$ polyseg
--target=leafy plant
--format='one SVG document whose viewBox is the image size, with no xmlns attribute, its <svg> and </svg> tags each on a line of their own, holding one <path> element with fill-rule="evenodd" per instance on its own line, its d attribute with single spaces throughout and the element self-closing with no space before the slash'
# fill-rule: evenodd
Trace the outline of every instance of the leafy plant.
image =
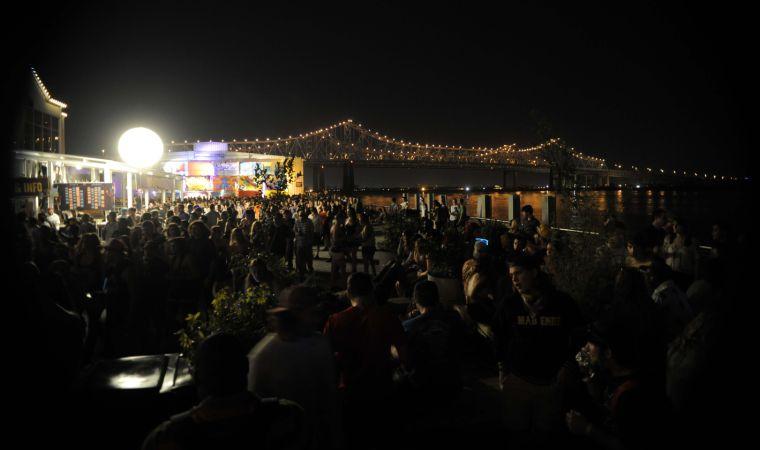
<svg viewBox="0 0 760 450">
<path fill-rule="evenodd" d="M 266 311 L 276 304 L 275 295 L 267 288 L 260 285 L 242 292 L 234 292 L 229 289 L 224 289 L 217 293 L 211 304 L 210 310 L 206 314 L 199 312 L 188 315 L 185 320 L 185 328 L 177 333 L 182 350 L 188 357 L 191 362 L 194 360 L 197 347 L 203 339 L 214 333 L 221 332 L 229 333 L 235 336 L 248 348 L 253 347 L 266 333 Z"/>
<path fill-rule="evenodd" d="M 297 282 L 296 276 L 294 271 L 288 269 L 285 259 L 272 253 L 265 251 L 255 251 L 253 250 L 246 255 L 240 254 L 234 255 L 230 258 L 229 265 L 233 280 L 237 280 L 235 285 L 242 286 L 242 281 L 248 274 L 251 261 L 255 259 L 259 259 L 264 261 L 267 269 L 277 281 L 279 286 L 287 286 Z"/>
<path fill-rule="evenodd" d="M 379 248 L 382 250 L 393 252 L 395 253 L 401 240 L 402 233 L 406 230 L 418 231 L 419 225 L 418 221 L 411 219 L 407 214 L 400 212 L 394 215 L 387 215 L 385 221 L 386 226 L 384 231 L 385 235 L 385 239 L 380 242 Z"/>
<path fill-rule="evenodd" d="M 610 299 L 611 287 L 617 268 L 609 258 L 597 251 L 605 242 L 602 234 L 567 232 L 560 233 L 555 232 L 553 240 L 557 251 L 553 255 L 555 271 L 554 280 L 556 287 L 572 296 L 587 317 L 594 318 Z M 600 223 L 591 206 L 576 194 L 570 193 L 561 197 L 561 201 L 567 202 L 567 209 L 570 215 L 567 219 L 573 229 L 597 232 L 601 230 Z"/>
<path fill-rule="evenodd" d="M 263 167 L 259 164 L 254 164 L 254 171 L 252 179 L 255 185 L 261 185 L 265 183 L 269 180 L 272 175 L 269 173 L 267 168 Z"/>
<path fill-rule="evenodd" d="M 433 235 L 421 241 L 421 250 L 427 254 L 431 265 L 428 271 L 431 275 L 452 278 L 458 277 L 467 251 L 465 241 L 457 228 L 450 227 L 441 235 Z"/>
<path fill-rule="evenodd" d="M 265 184 L 267 189 L 279 191 L 283 191 L 287 189 L 289 183 L 293 181 L 296 175 L 293 170 L 294 157 L 284 159 L 281 165 L 278 161 L 275 165 L 274 172 L 270 173 L 267 168 L 264 168 L 257 164 L 254 168 L 253 180 L 255 184 L 260 185 Z"/>
</svg>

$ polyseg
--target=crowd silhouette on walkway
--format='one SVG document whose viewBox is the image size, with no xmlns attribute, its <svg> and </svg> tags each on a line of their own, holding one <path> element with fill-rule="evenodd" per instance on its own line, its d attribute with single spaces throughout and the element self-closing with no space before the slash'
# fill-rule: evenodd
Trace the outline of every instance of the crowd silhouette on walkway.
<svg viewBox="0 0 760 450">
<path fill-rule="evenodd" d="M 364 205 L 358 198 L 321 194 L 264 198 L 193 198 L 110 212 L 102 225 L 86 214 L 49 209 L 36 217 L 16 216 L 13 233 L 14 262 L 26 329 L 35 355 L 37 388 L 59 401 L 77 402 L 69 395 L 85 367 L 106 359 L 180 351 L 176 335 L 188 314 L 207 311 L 221 290 L 241 291 L 264 284 L 278 296 L 278 306 L 268 311 L 269 329 L 253 348 L 245 348 L 232 332 L 215 333 L 201 342 L 192 368 L 198 402 L 190 411 L 173 411 L 144 439 L 143 448 L 385 448 L 453 443 L 458 435 L 464 443 L 477 442 L 486 432 L 451 423 L 469 392 L 473 366 L 489 368 L 500 400 L 497 435 L 514 448 L 546 448 L 557 445 L 584 448 L 650 448 L 672 442 L 697 441 L 714 426 L 712 405 L 722 401 L 716 389 L 732 394 L 718 368 L 731 359 L 722 348 L 733 340 L 729 318 L 736 313 L 736 297 L 746 269 L 747 235 L 716 220 L 709 242 L 697 242 L 686 221 L 655 209 L 648 227 L 635 230 L 611 216 L 600 225 L 591 267 L 571 266 L 578 239 L 539 222 L 529 204 L 512 223 L 485 223 L 468 217 L 465 201 L 437 202 L 412 211 L 405 200 L 380 207 Z M 595 297 L 574 298 L 561 283 L 573 271 Z M 330 272 L 316 273 L 315 261 L 328 260 Z"/>
</svg>

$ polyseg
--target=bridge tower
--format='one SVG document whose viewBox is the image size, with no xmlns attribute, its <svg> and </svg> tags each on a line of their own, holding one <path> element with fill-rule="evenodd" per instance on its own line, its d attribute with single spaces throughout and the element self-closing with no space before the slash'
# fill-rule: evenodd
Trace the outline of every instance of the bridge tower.
<svg viewBox="0 0 760 450">
<path fill-rule="evenodd" d="M 503 169 L 502 174 L 502 187 L 505 189 L 515 189 L 517 185 L 516 180 L 516 171 L 514 170 Z"/>
<path fill-rule="evenodd" d="M 554 190 L 555 186 L 554 180 L 555 176 L 555 172 L 553 167 L 549 167 L 549 171 L 548 190 Z"/>
<path fill-rule="evenodd" d="M 324 165 L 320 164 L 314 164 L 312 167 L 312 185 L 314 190 L 320 192 L 325 190 L 325 170 Z"/>
<path fill-rule="evenodd" d="M 354 166 L 353 161 L 346 161 L 343 166 L 343 177 L 342 190 L 344 194 L 348 195 L 352 195 L 355 187 L 354 178 Z"/>
</svg>

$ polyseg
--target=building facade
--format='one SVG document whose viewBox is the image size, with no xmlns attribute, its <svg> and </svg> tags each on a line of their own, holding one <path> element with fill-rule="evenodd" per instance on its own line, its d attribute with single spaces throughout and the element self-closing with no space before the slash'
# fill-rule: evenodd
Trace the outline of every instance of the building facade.
<svg viewBox="0 0 760 450">
<path fill-rule="evenodd" d="M 60 210 L 61 205 L 60 186 L 86 186 L 108 185 L 109 203 L 113 210 L 178 198 L 182 195 L 182 177 L 157 171 L 142 170 L 118 161 L 66 154 L 65 137 L 66 104 L 53 98 L 35 70 L 31 69 L 26 87 L 27 91 L 21 115 L 17 120 L 13 143 L 12 175 L 13 179 L 12 207 L 15 213 L 23 212 L 31 218 L 44 209 L 51 208 Z M 80 210 L 100 219 L 108 212 L 101 208 L 96 211 Z"/>
<path fill-rule="evenodd" d="M 257 170 L 274 174 L 278 165 L 282 166 L 287 158 L 278 156 L 230 151 L 226 142 L 198 142 L 192 145 L 192 150 L 186 150 L 187 146 L 182 146 L 182 150 L 174 150 L 171 145 L 161 164 L 161 169 L 167 174 L 179 175 L 184 177 L 183 187 L 184 195 L 191 197 L 216 197 L 233 195 L 238 196 L 255 196 L 266 194 L 267 188 L 266 183 L 262 183 L 254 176 Z M 304 190 L 303 175 L 303 158 L 294 158 L 291 179 L 287 186 L 286 192 L 291 195 L 302 194 Z"/>
<path fill-rule="evenodd" d="M 17 123 L 13 141 L 15 149 L 53 153 L 66 153 L 65 140 L 66 104 L 53 98 L 36 71 L 32 67 L 26 86 L 27 94 L 23 101 L 22 117 Z"/>
</svg>

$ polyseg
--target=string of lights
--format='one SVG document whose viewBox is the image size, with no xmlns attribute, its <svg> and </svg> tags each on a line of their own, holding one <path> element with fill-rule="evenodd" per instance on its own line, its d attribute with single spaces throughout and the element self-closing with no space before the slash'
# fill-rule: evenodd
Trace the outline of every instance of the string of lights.
<svg viewBox="0 0 760 450">
<path fill-rule="evenodd" d="M 35 69 L 31 68 L 32 73 L 35 80 L 45 96 L 46 100 L 57 106 L 62 108 L 66 108 L 67 106 L 66 104 L 60 101 L 53 98 L 39 76 Z"/>
<path fill-rule="evenodd" d="M 737 181 L 738 177 L 701 173 L 697 171 L 655 169 L 617 164 L 608 164 L 605 159 L 587 155 L 566 144 L 559 138 L 553 138 L 531 147 L 519 147 L 515 144 L 507 144 L 497 147 L 475 147 L 420 143 L 396 138 L 365 128 L 351 118 L 331 125 L 305 133 L 286 137 L 220 140 L 228 145 L 229 151 L 248 152 L 258 152 L 286 156 L 299 156 L 311 161 L 326 161 L 405 162 L 444 164 L 462 164 L 484 166 L 518 166 L 539 168 L 557 165 L 558 154 L 563 152 L 571 157 L 575 168 L 597 170 L 616 170 L 632 172 L 646 172 L 655 175 Z M 171 141 L 170 149 L 185 149 L 189 143 L 185 139 L 184 144 Z"/>
</svg>

